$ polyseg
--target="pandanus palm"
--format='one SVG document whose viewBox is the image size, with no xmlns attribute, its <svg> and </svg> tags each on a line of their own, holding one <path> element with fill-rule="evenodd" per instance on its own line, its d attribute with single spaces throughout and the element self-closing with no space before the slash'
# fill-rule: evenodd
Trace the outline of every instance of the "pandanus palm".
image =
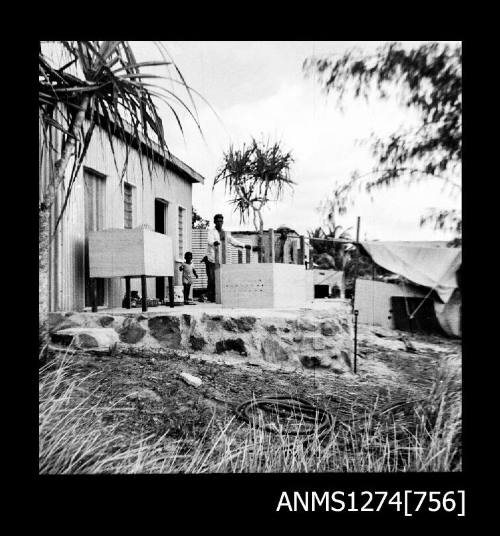
<svg viewBox="0 0 500 536">
<path fill-rule="evenodd" d="M 161 54 L 161 61 L 138 62 L 129 43 L 125 41 L 61 41 L 53 43 L 40 43 L 39 54 L 39 116 L 41 137 L 40 142 L 41 149 L 57 155 L 48 181 L 43 181 L 40 175 L 39 222 L 40 243 L 39 248 L 40 276 L 39 310 L 41 340 L 46 341 L 46 320 L 48 305 L 48 293 L 47 274 L 49 243 L 62 217 L 97 124 L 106 133 L 118 168 L 115 152 L 116 143 L 122 139 L 126 157 L 120 171 L 122 180 L 128 165 L 129 147 L 138 148 L 140 156 L 154 146 L 167 153 L 163 125 L 157 106 L 158 101 L 165 103 L 182 132 L 182 125 L 178 110 L 183 109 L 191 116 L 199 128 L 194 102 L 189 87 L 161 43 L 155 43 Z M 173 91 L 158 84 L 162 79 L 167 80 L 188 92 L 189 106 Z M 62 191 L 62 207 L 56 215 L 54 228 L 49 228 L 49 216 L 51 208 Z M 62 131 L 63 139 L 61 147 L 55 153 L 52 142 L 54 128 Z M 173 76 L 153 74 L 143 69 L 161 67 L 173 70 Z"/>
<path fill-rule="evenodd" d="M 260 143 L 253 139 L 249 145 L 243 145 L 242 149 L 235 149 L 232 145 L 224 155 L 223 162 L 215 177 L 213 187 L 220 182 L 224 182 L 226 191 L 232 195 L 231 203 L 235 206 L 234 210 L 239 212 L 241 222 L 247 221 L 251 212 L 255 230 L 259 232 L 261 248 L 259 254 L 259 260 L 263 259 L 262 242 L 264 225 L 263 221 L 262 210 L 269 201 L 277 201 L 282 198 L 286 186 L 293 187 L 294 183 L 290 177 L 290 169 L 293 159 L 291 152 L 284 152 L 278 143 Z"/>
</svg>

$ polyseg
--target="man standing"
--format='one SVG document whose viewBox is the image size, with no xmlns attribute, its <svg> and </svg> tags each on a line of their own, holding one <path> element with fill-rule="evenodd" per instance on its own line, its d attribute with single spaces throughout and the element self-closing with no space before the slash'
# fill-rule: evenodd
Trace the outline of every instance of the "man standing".
<svg viewBox="0 0 500 536">
<path fill-rule="evenodd" d="M 220 246 L 222 238 L 223 238 L 235 247 L 248 248 L 252 247 L 243 243 L 233 238 L 230 233 L 223 230 L 223 216 L 217 213 L 214 217 L 214 221 L 215 229 L 208 229 L 208 235 L 206 257 L 206 268 L 208 283 L 208 301 L 215 302 L 215 246 Z"/>
<path fill-rule="evenodd" d="M 279 234 L 275 241 L 275 262 L 280 263 L 295 263 L 297 259 L 296 258 L 296 244 L 294 240 L 290 237 L 288 235 L 292 230 L 285 225 L 281 225 L 277 230 Z"/>
</svg>

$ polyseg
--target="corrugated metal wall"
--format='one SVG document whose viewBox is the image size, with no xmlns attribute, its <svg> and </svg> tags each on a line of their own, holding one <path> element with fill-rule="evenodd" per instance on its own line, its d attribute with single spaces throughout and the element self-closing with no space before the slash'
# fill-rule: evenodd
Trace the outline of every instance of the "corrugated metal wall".
<svg viewBox="0 0 500 536">
<path fill-rule="evenodd" d="M 193 288 L 207 288 L 207 280 L 205 264 L 200 262 L 202 258 L 206 255 L 207 238 L 208 234 L 208 229 L 192 229 L 192 242 L 191 251 L 193 255 L 193 264 L 199 277 L 200 278 L 194 280 Z"/>
<path fill-rule="evenodd" d="M 202 258 L 206 255 L 208 229 L 192 229 L 192 246 L 191 251 L 193 254 L 193 263 L 200 278 L 194 281 L 193 288 L 207 288 L 207 280 L 205 264 L 200 262 Z M 227 244 L 227 253 L 226 262 L 229 264 L 238 264 L 238 249 L 230 244 Z M 256 239 L 251 235 L 241 235 L 236 232 L 231 232 L 232 236 L 245 244 L 256 245 Z M 257 252 L 252 252 L 251 257 L 251 263 L 258 263 L 258 256 Z M 243 264 L 246 260 L 246 252 L 243 250 L 242 255 Z"/>
<path fill-rule="evenodd" d="M 50 246 L 50 266 L 49 270 L 50 286 L 50 310 L 84 310 L 84 265 L 85 215 L 83 169 L 81 169 L 73 188 L 72 194 L 59 228 Z M 173 238 L 174 257 L 178 257 L 178 207 L 185 209 L 185 220 L 184 241 L 188 250 L 191 242 L 192 183 L 154 162 L 150 173 L 145 157 L 143 159 L 142 174 L 138 150 L 130 149 L 129 161 L 124 180 L 133 186 L 134 212 L 133 216 L 134 226 L 147 223 L 153 230 L 155 225 L 154 204 L 155 198 L 161 198 L 169 203 L 167 227 L 167 234 Z M 115 154 L 118 170 L 114 160 L 109 140 L 100 128 L 96 127 L 85 160 L 85 167 L 105 176 L 106 207 L 104 228 L 124 228 L 124 207 L 123 186 L 120 180 L 119 172 L 125 160 L 125 146 L 118 139 L 115 145 Z M 123 280 L 115 279 L 106 281 L 106 302 L 109 307 L 121 306 L 125 286 Z M 51 160 L 56 161 L 59 155 L 53 151 L 51 156 L 47 150 L 40 149 L 40 188 L 45 186 L 51 173 Z M 61 148 L 61 132 L 51 129 L 50 135 L 52 144 L 57 148 Z M 62 201 L 60 192 L 52 210 L 51 219 L 52 229 L 55 222 L 55 215 L 59 213 Z M 148 295 L 155 296 L 155 279 L 148 279 Z M 132 280 L 132 290 L 140 290 L 140 280 Z M 40 129 L 40 140 L 43 133 Z M 66 187 L 69 180 L 66 176 Z"/>
</svg>

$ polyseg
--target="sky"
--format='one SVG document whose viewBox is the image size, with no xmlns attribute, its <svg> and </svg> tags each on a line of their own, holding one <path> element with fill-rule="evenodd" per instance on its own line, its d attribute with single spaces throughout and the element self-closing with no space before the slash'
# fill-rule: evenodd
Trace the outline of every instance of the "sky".
<svg viewBox="0 0 500 536">
<path fill-rule="evenodd" d="M 401 127 L 413 124 L 417 120 L 416 111 L 401 108 L 395 100 L 381 101 L 374 99 L 369 101 L 346 99 L 342 111 L 337 108 L 334 95 L 325 95 L 316 79 L 303 76 L 302 64 L 306 58 L 313 55 L 340 54 L 355 46 L 370 52 L 385 42 L 266 41 L 165 41 L 163 43 L 189 86 L 201 94 L 210 105 L 200 98 L 194 98 L 203 137 L 189 116 L 177 107 L 184 129 L 184 137 L 166 107 L 160 104 L 169 150 L 206 178 L 204 185 L 194 184 L 193 189 L 193 205 L 203 217 L 211 221 L 215 213 L 223 213 L 227 230 L 252 229 L 251 222 L 241 224 L 221 183 L 213 189 L 213 180 L 223 160 L 223 153 L 233 144 L 238 147 L 254 138 L 280 142 L 284 150 L 291 151 L 294 159 L 290 175 L 297 185 L 278 202 L 269 204 L 263 211 L 265 229 L 285 224 L 302 234 L 325 223 L 321 205 L 330 196 L 335 184 L 347 181 L 352 171 L 367 172 L 375 165 L 368 144 L 361 143 L 373 133 L 383 138 Z M 343 217 L 337 217 L 337 223 L 350 230 L 355 237 L 356 219 L 360 216 L 360 238 L 364 240 L 445 240 L 453 238 L 453 234 L 419 226 L 420 218 L 428 208 L 460 209 L 461 199 L 445 190 L 439 180 L 432 179 L 411 187 L 400 186 L 374 192 L 372 199 L 365 193 L 356 194 L 354 204 Z M 162 58 L 152 41 L 131 42 L 139 62 Z M 181 86 L 165 83 L 188 103 L 189 99 Z M 408 47 L 424 42 L 403 42 Z M 158 69 L 150 71 L 162 74 Z"/>
</svg>

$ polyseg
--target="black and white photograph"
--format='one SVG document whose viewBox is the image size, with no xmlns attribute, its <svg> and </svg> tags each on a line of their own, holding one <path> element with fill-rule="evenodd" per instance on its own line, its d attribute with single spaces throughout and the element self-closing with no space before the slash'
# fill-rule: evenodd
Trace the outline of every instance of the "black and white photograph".
<svg viewBox="0 0 500 536">
<path fill-rule="evenodd" d="M 208 41 L 40 41 L 38 58 L 39 202 L 38 466 L 39 475 L 138 475 L 275 473 L 462 473 L 462 41 Z M 313 498 L 278 494 L 272 508 L 292 511 Z M 463 496 L 434 497 L 446 510 L 452 502 L 459 508 Z M 333 494 L 325 497 L 332 510 L 342 501 Z M 413 507 L 424 508 L 426 497 L 415 497 Z"/>
</svg>

